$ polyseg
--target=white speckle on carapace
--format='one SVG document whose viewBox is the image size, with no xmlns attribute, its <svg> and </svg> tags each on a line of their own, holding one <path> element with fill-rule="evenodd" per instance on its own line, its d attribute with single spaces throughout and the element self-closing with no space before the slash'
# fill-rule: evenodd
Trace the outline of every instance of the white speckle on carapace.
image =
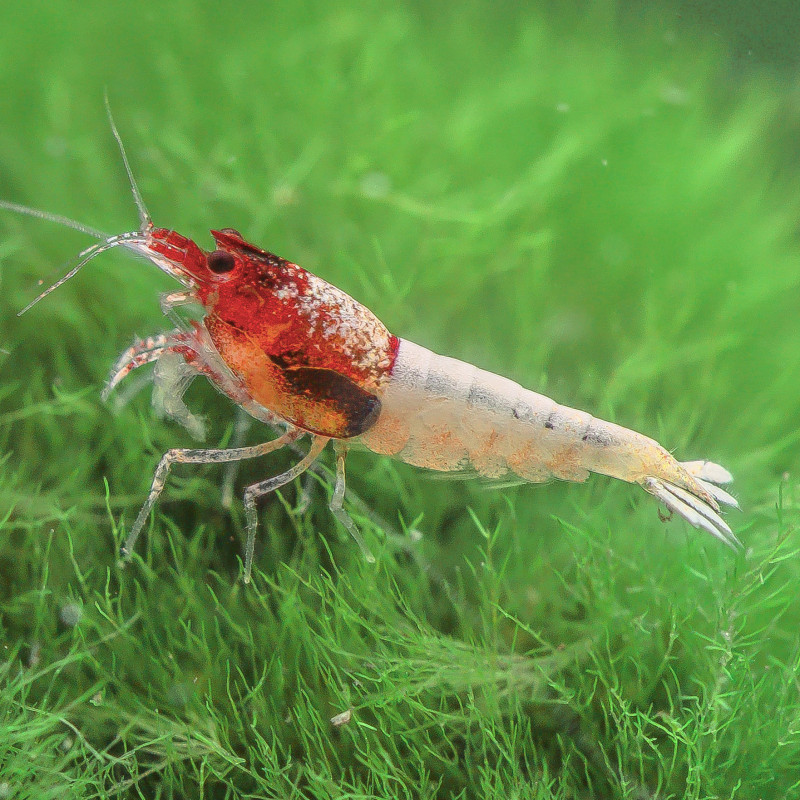
<svg viewBox="0 0 800 800">
<path fill-rule="evenodd" d="M 370 373 L 377 387 L 387 378 L 386 370 L 391 361 L 389 357 L 391 336 L 385 327 L 372 312 L 341 290 L 310 273 L 307 276 L 307 286 L 303 292 L 297 291 L 294 297 L 298 310 L 309 322 L 311 336 L 320 335 L 326 339 L 338 338 L 337 344 L 351 360 L 355 368 Z"/>
</svg>

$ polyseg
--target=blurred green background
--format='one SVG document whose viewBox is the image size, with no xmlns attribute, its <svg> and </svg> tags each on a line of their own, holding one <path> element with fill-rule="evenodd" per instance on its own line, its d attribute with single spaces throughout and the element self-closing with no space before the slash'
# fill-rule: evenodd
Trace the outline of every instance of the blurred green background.
<svg viewBox="0 0 800 800">
<path fill-rule="evenodd" d="M 102 104 L 107 92 L 153 220 L 210 245 L 208 229 L 228 226 L 336 284 L 370 307 L 395 333 L 657 438 L 681 459 L 710 458 L 732 469 L 743 512 L 728 515 L 747 552 L 738 556 L 678 520 L 662 524 L 656 505 L 637 488 L 594 476 L 587 483 L 503 488 L 434 479 L 420 471 L 360 452 L 349 459 L 349 507 L 379 559 L 369 566 L 327 511 L 330 469 L 264 503 L 254 585 L 240 584 L 242 507 L 223 508 L 218 468 L 176 470 L 130 567 L 119 570 L 114 553 L 145 496 L 158 457 L 169 447 L 193 445 L 185 431 L 153 417 L 146 387 L 119 410 L 97 396 L 112 362 L 133 337 L 166 329 L 156 297 L 174 284 L 151 267 L 116 253 L 105 255 L 20 319 L 15 315 L 88 241 L 74 231 L 0 211 L 0 797 L 790 798 L 800 790 L 797 485 L 800 396 L 799 88 L 800 14 L 791 2 L 394 3 L 64 3 L 4 5 L 0 19 L 0 195 L 116 233 L 136 227 L 136 214 Z M 210 422 L 209 446 L 230 441 L 236 409 L 199 381 L 187 398 Z M 243 468 L 241 486 L 287 466 L 288 454 Z"/>
</svg>

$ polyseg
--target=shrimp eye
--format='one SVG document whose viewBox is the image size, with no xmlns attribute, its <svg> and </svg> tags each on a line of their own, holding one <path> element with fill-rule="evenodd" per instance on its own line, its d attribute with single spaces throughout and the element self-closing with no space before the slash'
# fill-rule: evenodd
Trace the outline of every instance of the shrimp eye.
<svg viewBox="0 0 800 800">
<path fill-rule="evenodd" d="M 243 238 L 241 234 L 237 229 L 229 228 L 224 228 L 219 232 L 226 234 L 234 236 L 240 239 Z"/>
<path fill-rule="evenodd" d="M 216 274 L 222 274 L 230 272 L 235 268 L 235 258 L 231 253 L 220 250 L 215 250 L 208 254 L 207 259 L 207 265 L 210 270 Z"/>
</svg>

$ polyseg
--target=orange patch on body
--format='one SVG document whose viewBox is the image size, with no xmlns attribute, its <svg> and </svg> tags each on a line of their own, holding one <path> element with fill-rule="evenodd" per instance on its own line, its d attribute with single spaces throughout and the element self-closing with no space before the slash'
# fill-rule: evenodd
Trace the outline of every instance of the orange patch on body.
<svg viewBox="0 0 800 800">
<path fill-rule="evenodd" d="M 542 462 L 540 449 L 534 444 L 526 441 L 522 446 L 515 449 L 509 456 L 507 460 L 510 469 L 518 476 L 530 482 L 543 482 L 552 478 L 551 472 Z"/>
<path fill-rule="evenodd" d="M 391 456 L 397 455 L 408 445 L 410 434 L 408 420 L 394 413 L 383 411 L 377 423 L 368 432 L 369 439 L 368 444 L 370 450 L 379 454 Z"/>
<path fill-rule="evenodd" d="M 499 478 L 507 474 L 509 468 L 505 458 L 498 450 L 498 444 L 501 440 L 500 434 L 495 428 L 484 435 L 477 436 L 478 444 L 469 450 L 469 459 L 478 473 L 487 478 Z"/>
<path fill-rule="evenodd" d="M 577 447 L 569 446 L 556 451 L 547 463 L 547 465 L 555 477 L 565 480 L 577 482 L 583 482 L 588 478 L 589 472 L 581 463 L 580 454 Z"/>
</svg>

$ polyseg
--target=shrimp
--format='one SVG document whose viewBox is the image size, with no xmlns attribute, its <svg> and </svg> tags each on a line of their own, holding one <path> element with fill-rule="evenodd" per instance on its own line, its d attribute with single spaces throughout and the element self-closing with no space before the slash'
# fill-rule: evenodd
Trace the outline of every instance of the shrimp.
<svg viewBox="0 0 800 800">
<path fill-rule="evenodd" d="M 182 396 L 193 379 L 202 375 L 254 419 L 270 425 L 279 435 L 254 447 L 171 449 L 159 460 L 149 493 L 120 551 L 128 559 L 175 463 L 229 463 L 263 456 L 309 437 L 308 451 L 290 469 L 244 489 L 246 540 L 243 580 L 250 582 L 257 527 L 257 500 L 305 473 L 332 440 L 337 472 L 329 508 L 371 561 L 373 557 L 344 507 L 346 454 L 355 442 L 377 453 L 432 470 L 538 483 L 553 479 L 583 482 L 592 472 L 639 485 L 671 511 L 732 547 L 742 547 L 720 513 L 720 504 L 739 508 L 736 499 L 719 486 L 733 480 L 726 469 L 709 461 L 678 462 L 662 445 L 640 433 L 561 405 L 510 380 L 432 351 L 391 334 L 374 314 L 343 291 L 301 267 L 255 245 L 231 227 L 210 231 L 216 247 L 208 251 L 174 230 L 154 226 L 135 181 L 122 141 L 109 111 L 108 115 L 139 213 L 139 229 L 111 236 L 65 217 L 2 200 L 0 207 L 72 227 L 100 241 L 79 254 L 71 270 L 19 312 L 23 313 L 78 272 L 87 262 L 117 246 L 142 256 L 181 284 L 182 290 L 161 295 L 161 310 L 178 323 L 174 330 L 134 342 L 117 360 L 103 394 L 104 399 L 134 369 L 154 363 L 154 396 L 162 411 L 200 438 L 203 424 L 186 406 Z M 187 321 L 175 310 L 187 306 L 200 311 Z"/>
</svg>

